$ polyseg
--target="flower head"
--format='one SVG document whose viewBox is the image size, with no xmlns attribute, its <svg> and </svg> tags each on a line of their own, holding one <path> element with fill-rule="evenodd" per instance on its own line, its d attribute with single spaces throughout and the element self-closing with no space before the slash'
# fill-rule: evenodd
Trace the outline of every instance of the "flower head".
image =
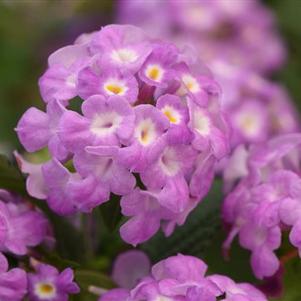
<svg viewBox="0 0 301 301">
<path fill-rule="evenodd" d="M 140 280 L 138 284 L 133 288 L 129 290 L 119 289 L 114 289 L 103 295 L 98 301 L 117 301 L 121 300 L 132 301 L 144 300 L 149 301 L 183 301 L 181 300 L 196 301 L 202 300 L 206 301 L 225 300 L 264 301 L 267 300 L 261 292 L 251 285 L 246 283 L 236 283 L 231 279 L 225 276 L 217 275 L 206 276 L 207 266 L 203 261 L 197 258 L 179 254 L 179 255 L 167 258 L 153 266 L 150 275 Z"/>
<path fill-rule="evenodd" d="M 51 157 L 49 161 L 38 165 L 32 165 L 17 155 L 23 172 L 30 175 L 27 182 L 28 192 L 33 196 L 45 199 L 52 210 L 61 215 L 73 214 L 77 212 L 90 212 L 94 208 L 110 199 L 111 194 L 121 196 L 122 211 L 129 219 L 121 228 L 122 237 L 129 243 L 138 244 L 153 236 L 162 227 L 166 234 L 170 234 L 176 225 L 182 225 L 188 215 L 208 192 L 214 176 L 214 167 L 217 161 L 224 157 L 229 151 L 229 126 L 219 103 L 220 87 L 209 73 L 201 71 L 192 54 L 179 50 L 174 44 L 149 37 L 141 30 L 133 26 L 109 25 L 92 34 L 88 38 L 60 50 L 51 56 L 48 73 L 62 64 L 72 78 L 72 90 L 63 90 L 66 84 L 65 77 L 60 88 L 55 80 L 51 98 L 49 76 L 44 75 L 41 81 L 48 90 L 42 95 L 47 103 L 47 113 L 32 108 L 23 115 L 17 127 L 18 137 L 28 152 L 33 152 L 48 146 L 50 150 Z M 81 109 L 77 111 L 71 109 L 72 98 L 76 96 L 82 97 Z M 140 199 L 139 207 L 131 208 Z"/>
<path fill-rule="evenodd" d="M 282 232 L 289 228 L 290 230 L 290 242 L 300 250 L 300 242 L 298 238 L 300 226 L 300 203 L 301 181 L 299 171 L 299 162 L 300 158 L 299 149 L 301 141 L 301 134 L 291 134 L 275 138 L 261 145 L 257 145 L 250 148 L 249 152 L 241 157 L 236 153 L 238 160 L 244 160 L 244 172 L 236 171 L 232 175 L 241 180 L 227 196 L 223 205 L 223 214 L 224 222 L 230 226 L 230 231 L 224 245 L 225 250 L 227 250 L 235 236 L 238 235 L 241 246 L 251 251 L 251 264 L 255 275 L 259 278 L 269 277 L 275 274 L 279 268 L 279 260 L 274 252 L 280 247 L 281 242 Z M 228 166 L 227 173 L 228 175 L 231 171 Z M 227 184 L 227 188 L 232 186 Z"/>
<path fill-rule="evenodd" d="M 142 1 L 132 0 L 125 1 L 119 0 L 118 5 L 117 21 L 126 24 L 133 24 L 141 27 L 151 34 L 157 34 L 173 40 L 180 44 L 194 44 L 201 58 L 210 63 L 219 57 L 233 65 L 265 73 L 272 71 L 280 67 L 285 60 L 286 54 L 285 48 L 276 29 L 274 18 L 269 10 L 259 1 L 243 1 L 232 3 L 226 0 L 210 1 L 174 1 L 170 0 L 166 1 L 151 0 L 146 3 Z M 266 44 L 265 50 L 263 52 L 261 45 Z"/>
<path fill-rule="evenodd" d="M 75 294 L 79 293 L 79 288 L 77 284 L 73 280 L 73 272 L 69 267 L 60 273 L 57 269 L 52 266 L 44 264 L 39 263 L 35 268 L 36 269 L 35 273 L 29 273 L 28 277 L 29 287 L 29 292 L 30 300 L 37 301 L 49 300 L 50 301 L 67 301 L 70 294 Z"/>
<path fill-rule="evenodd" d="M 1 222 L 0 237 L 0 249 L 3 251 L 8 251 L 17 255 L 25 255 L 29 247 L 33 247 L 38 245 L 44 241 L 47 236 L 49 227 L 48 221 L 42 213 L 36 210 L 32 210 L 27 204 L 22 204 L 6 203 L 0 200 L 0 218 Z"/>
<path fill-rule="evenodd" d="M 8 262 L 4 255 L 0 252 L 0 296 L 1 300 L 14 301 L 20 301 L 24 298 L 27 291 L 27 277 L 25 271 L 19 268 L 8 269 Z"/>
</svg>

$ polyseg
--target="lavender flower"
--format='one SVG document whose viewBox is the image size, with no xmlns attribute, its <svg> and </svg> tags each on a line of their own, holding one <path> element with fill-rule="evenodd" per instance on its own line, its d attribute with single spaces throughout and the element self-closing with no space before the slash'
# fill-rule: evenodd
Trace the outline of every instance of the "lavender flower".
<svg viewBox="0 0 301 301">
<path fill-rule="evenodd" d="M 232 149 L 241 144 L 260 143 L 277 135 L 296 132 L 300 129 L 299 122 L 299 117 L 289 96 L 285 89 L 278 84 L 274 83 L 251 71 L 231 66 L 228 63 L 221 60 L 216 60 L 210 66 L 218 81 L 221 85 L 224 93 L 221 99 L 221 104 L 229 119 L 232 128 L 231 143 Z"/>
<path fill-rule="evenodd" d="M 115 301 L 119 300 L 132 301 L 144 300 L 151 301 L 169 301 L 173 300 L 178 301 L 186 300 L 190 301 L 205 300 L 203 301 L 223 300 L 263 301 L 267 300 L 263 294 L 250 284 L 244 283 L 236 283 L 226 276 L 216 275 L 206 276 L 207 266 L 203 261 L 197 258 L 180 254 L 166 259 L 153 266 L 150 275 L 143 278 L 132 290 L 120 289 L 115 289 L 110 291 L 102 296 L 98 301 Z"/>
<path fill-rule="evenodd" d="M 48 235 L 49 225 L 47 220 L 41 212 L 31 209 L 26 203 L 11 203 L 13 202 L 6 203 L 0 200 L 0 217 L 1 223 L 0 238 L 0 247 L 1 251 L 8 251 L 17 255 L 25 255 L 29 247 L 35 247 L 44 241 Z"/>
<path fill-rule="evenodd" d="M 38 165 L 34 165 L 17 156 L 22 171 L 28 174 L 27 189 L 32 196 L 47 200 L 49 207 L 58 214 L 65 215 L 81 212 L 90 212 L 97 206 L 109 200 L 112 193 L 121 196 L 122 213 L 129 218 L 121 228 L 121 236 L 128 242 L 135 245 L 147 240 L 162 227 L 166 235 L 170 235 L 176 226 L 184 223 L 186 218 L 208 192 L 213 179 L 216 162 L 227 155 L 229 148 L 229 125 L 220 107 L 219 100 L 221 92 L 218 84 L 208 72 L 198 71 L 200 66 L 195 57 L 170 43 L 150 38 L 141 30 L 133 26 L 109 25 L 73 45 L 65 47 L 50 56 L 48 69 L 40 81 L 41 94 L 47 105 L 47 113 L 31 108 L 23 115 L 16 129 L 20 140 L 28 152 L 32 152 L 48 146 L 51 156 L 49 161 Z M 69 106 L 74 96 L 83 98 L 80 112 L 72 111 Z"/>
<path fill-rule="evenodd" d="M 37 272 L 28 274 L 29 292 L 29 296 L 30 300 L 35 301 L 49 300 L 50 301 L 65 301 L 69 300 L 69 295 L 79 293 L 79 288 L 77 284 L 73 280 L 73 272 L 69 267 L 60 273 L 55 267 L 49 265 L 38 263 L 35 268 Z"/>
<path fill-rule="evenodd" d="M 8 262 L 4 255 L 0 252 L 0 296 L 1 300 L 14 301 L 20 301 L 24 298 L 27 291 L 27 277 L 25 272 L 21 268 L 8 269 Z"/>
<path fill-rule="evenodd" d="M 231 187 L 233 179 L 242 179 L 227 196 L 223 205 L 223 220 L 230 228 L 228 237 L 224 244 L 224 251 L 228 250 L 235 236 L 238 235 L 241 246 L 251 251 L 251 264 L 255 275 L 259 278 L 273 276 L 279 268 L 279 260 L 274 252 L 280 247 L 282 232 L 290 230 L 289 238 L 292 245 L 299 249 L 299 254 L 301 249 L 300 240 L 300 230 L 301 212 L 300 200 L 301 184 L 299 164 L 301 159 L 299 151 L 301 140 L 300 134 L 291 134 L 278 137 L 260 145 L 252 146 L 249 151 L 241 149 L 237 151 L 232 162 L 232 167 L 240 161 L 244 166 L 243 170 L 236 170 L 231 174 L 229 168 L 226 173 L 231 176 L 227 187 Z"/>
<path fill-rule="evenodd" d="M 178 45 L 183 45 L 187 48 L 196 48 L 192 52 L 208 65 L 222 88 L 221 102 L 223 110 L 227 113 L 232 130 L 231 141 L 232 149 L 241 144 L 259 143 L 276 135 L 296 132 L 299 128 L 298 117 L 287 93 L 282 87 L 263 78 L 262 76 L 280 67 L 286 57 L 284 45 L 277 33 L 274 18 L 269 10 L 258 1 L 247 0 L 229 4 L 228 0 L 200 1 L 189 0 L 185 1 L 166 0 L 168 1 L 152 0 L 145 2 L 141 0 L 119 0 L 118 5 L 117 20 L 122 23 L 139 25 L 151 34 L 156 33 L 173 41 Z M 186 71 L 185 65 L 180 64 L 177 68 L 181 76 L 182 83 L 192 98 L 197 95 L 198 101 L 206 102 L 207 92 L 218 94 L 220 90 L 211 81 L 207 82 L 207 77 L 195 76 Z M 208 115 L 199 113 L 196 119 L 210 119 Z M 214 141 L 218 141 L 222 134 L 218 132 L 210 135 L 218 134 Z M 261 46 L 263 42 L 266 46 L 263 52 Z M 158 27 L 159 32 L 155 33 Z"/>
<path fill-rule="evenodd" d="M 120 254 L 117 258 L 116 258 L 114 262 L 112 274 L 112 278 L 118 286 L 123 288 L 130 289 L 134 288 L 137 285 L 138 281 L 149 274 L 151 265 L 150 264 L 150 260 L 144 252 L 137 250 L 130 250 Z"/>
<path fill-rule="evenodd" d="M 286 53 L 284 45 L 280 38 L 275 25 L 274 15 L 259 1 L 246 0 L 233 3 L 226 0 L 205 1 L 207 0 L 197 1 L 192 0 L 184 1 L 178 1 L 168 0 L 166 1 L 154 0 L 147 1 L 146 3 L 142 0 L 119 0 L 118 4 L 117 21 L 126 24 L 133 24 L 141 27 L 148 32 L 166 37 L 175 41 L 179 44 L 185 45 L 191 43 L 195 45 L 199 56 L 207 62 L 212 62 L 218 57 L 229 63 L 238 66 L 263 73 L 269 72 L 279 68 L 284 62 L 286 57 Z M 261 46 L 265 45 L 264 52 Z"/>
</svg>

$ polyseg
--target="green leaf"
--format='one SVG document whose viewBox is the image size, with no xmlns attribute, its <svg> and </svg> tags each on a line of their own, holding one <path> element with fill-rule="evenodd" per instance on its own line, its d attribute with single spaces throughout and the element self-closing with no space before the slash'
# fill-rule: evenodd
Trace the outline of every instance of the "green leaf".
<svg viewBox="0 0 301 301">
<path fill-rule="evenodd" d="M 51 212 L 48 215 L 49 219 L 51 220 L 54 231 L 54 236 L 56 239 L 56 248 L 59 255 L 63 258 L 67 258 L 72 261 L 79 262 L 83 262 L 85 259 L 86 250 L 84 240 L 83 233 L 74 227 L 65 217 L 61 217 Z"/>
<path fill-rule="evenodd" d="M 286 263 L 285 267 L 284 276 L 284 294 L 281 298 L 277 299 L 273 300 L 280 301 L 300 301 L 301 299 L 300 281 L 301 277 L 301 261 L 299 257 Z"/>
<path fill-rule="evenodd" d="M 116 285 L 109 277 L 102 273 L 89 270 L 77 270 L 75 273 L 75 278 L 76 282 L 80 285 L 81 291 L 79 295 L 73 296 L 71 300 L 82 301 L 90 301 L 95 300 L 95 301 L 99 298 L 98 297 L 90 293 L 88 289 L 91 286 L 93 286 L 108 290 L 113 288 L 117 286 Z"/>
<path fill-rule="evenodd" d="M 221 182 L 216 181 L 208 196 L 204 199 L 190 215 L 184 225 L 176 228 L 175 232 L 170 237 L 166 238 L 162 232 L 158 234 L 148 242 L 143 245 L 142 247 L 151 257 L 154 262 L 156 262 L 162 259 L 180 252 L 181 253 L 202 257 L 206 250 L 211 243 L 212 239 L 219 227 L 219 211 L 221 191 Z"/>
<path fill-rule="evenodd" d="M 107 228 L 111 231 L 115 230 L 121 219 L 122 218 L 120 204 L 120 197 L 116 195 L 112 194 L 111 193 L 111 197 L 110 201 L 105 203 L 100 206 L 99 207 L 103 221 Z"/>
<path fill-rule="evenodd" d="M 249 253 L 234 243 L 231 252 L 231 257 L 229 261 L 225 261 L 222 255 L 221 247 L 226 235 L 222 228 L 221 217 L 222 185 L 221 181 L 216 180 L 211 190 L 208 195 L 189 216 L 186 222 L 183 226 L 177 228 L 171 237 L 166 238 L 161 232 L 148 242 L 142 245 L 142 249 L 146 251 L 150 256 L 153 262 L 157 262 L 169 256 L 175 255 L 178 253 L 195 256 L 204 260 L 209 265 L 209 273 L 218 273 L 230 276 L 236 280 L 254 282 L 256 281 L 252 274 L 249 261 Z"/>
<path fill-rule="evenodd" d="M 92 285 L 95 286 L 100 287 L 104 289 L 111 289 L 117 286 L 116 285 L 107 275 L 106 275 L 102 273 L 94 271 L 88 270 L 77 270 L 75 273 L 75 278 L 76 280 L 80 285 L 83 290 L 88 290 L 88 287 Z"/>
<path fill-rule="evenodd" d="M 35 248 L 42 257 L 42 261 L 45 263 L 52 265 L 56 267 L 60 270 L 62 270 L 69 267 L 75 269 L 80 267 L 80 264 L 74 261 L 70 261 L 72 260 L 62 258 L 58 253 L 54 252 L 49 253 L 47 249 L 47 251 L 43 248 L 39 246 L 40 247 Z"/>
<path fill-rule="evenodd" d="M 24 179 L 18 168 L 9 161 L 8 158 L 3 155 L 0 155 L 0 188 L 5 189 L 24 195 L 26 194 L 25 184 Z"/>
</svg>

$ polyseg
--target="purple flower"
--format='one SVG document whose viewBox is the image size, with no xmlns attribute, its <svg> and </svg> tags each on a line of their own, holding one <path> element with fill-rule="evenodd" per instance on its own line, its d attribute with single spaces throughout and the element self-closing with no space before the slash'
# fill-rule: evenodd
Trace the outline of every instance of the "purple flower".
<svg viewBox="0 0 301 301">
<path fill-rule="evenodd" d="M 286 55 L 284 46 L 276 31 L 275 21 L 270 11 L 258 1 L 246 1 L 229 6 L 227 0 L 217 1 L 166 1 L 150 0 L 145 5 L 136 0 L 118 1 L 117 20 L 122 23 L 139 25 L 152 35 L 156 27 L 160 28 L 159 35 L 174 42 L 179 46 L 193 45 L 196 49 L 187 58 L 173 66 L 180 83 L 176 94 L 189 94 L 191 99 L 201 106 L 206 105 L 213 98 L 218 96 L 221 100 L 222 108 L 228 115 L 233 132 L 230 142 L 232 149 L 243 143 L 249 144 L 261 142 L 279 134 L 294 133 L 300 129 L 296 110 L 286 92 L 282 87 L 262 77 L 282 64 Z M 213 76 L 196 62 L 196 57 L 208 64 L 212 72 Z M 222 144 L 223 137 L 218 131 L 214 134 L 216 143 Z M 161 67 L 153 69 L 159 74 L 165 69 Z M 250 11 L 255 12 L 260 16 L 260 22 Z M 194 56 L 194 63 L 198 68 L 189 64 Z M 196 118 L 206 124 L 205 117 Z M 262 52 L 261 44 L 265 44 L 267 48 Z M 202 115 L 210 119 L 206 111 Z"/>
<path fill-rule="evenodd" d="M 29 290 L 29 294 L 30 300 L 37 301 L 47 300 L 52 301 L 67 301 L 70 294 L 77 294 L 80 290 L 77 284 L 73 280 L 74 277 L 73 272 L 70 268 L 65 269 L 61 274 L 55 267 L 49 265 L 43 264 L 38 264 L 35 268 L 35 273 L 28 273 Z"/>
<path fill-rule="evenodd" d="M 300 250 L 301 245 L 299 239 L 301 206 L 300 205 L 301 181 L 298 170 L 299 168 L 299 156 L 298 149 L 301 142 L 301 138 L 300 134 L 292 134 L 275 138 L 262 145 L 258 145 L 251 147 L 249 152 L 243 155 L 245 162 L 244 170 L 235 178 L 242 177 L 240 181 L 227 196 L 223 205 L 223 216 L 225 223 L 229 225 L 231 229 L 223 246 L 227 250 L 235 236 L 238 235 L 241 246 L 251 251 L 251 264 L 256 277 L 261 279 L 265 277 L 273 276 L 279 268 L 279 260 L 274 252 L 280 247 L 282 234 L 282 230 L 286 230 L 287 227 L 291 228 L 289 237 L 292 244 Z M 230 168 L 227 173 L 231 173 Z M 233 174 L 237 176 L 236 171 Z"/>
<path fill-rule="evenodd" d="M 161 87 L 165 87 L 175 74 L 174 69 L 173 71 L 172 64 L 177 60 L 178 52 L 176 48 L 173 44 L 167 44 L 161 43 L 157 46 L 155 45 L 153 50 L 144 63 L 139 72 L 139 76 L 141 80 L 150 86 Z"/>
<path fill-rule="evenodd" d="M 255 100 L 249 99 L 251 100 L 245 100 L 245 102 L 232 111 L 232 121 L 234 136 L 236 136 L 231 139 L 239 141 L 233 144 L 238 144 L 245 141 L 252 142 L 258 142 L 266 140 L 268 133 L 267 123 L 269 119 L 268 118 L 268 112 L 266 106 L 262 103 L 258 102 Z"/>
<path fill-rule="evenodd" d="M 138 244 L 148 239 L 162 227 L 166 235 L 170 235 L 176 226 L 184 223 L 188 215 L 209 191 L 213 180 L 217 161 L 226 156 L 230 145 L 229 124 L 219 103 L 221 95 L 220 87 L 205 66 L 197 62 L 195 53 L 189 49 L 179 50 L 174 44 L 149 37 L 141 30 L 133 26 L 109 25 L 87 36 L 81 36 L 74 44 L 57 51 L 49 60 L 50 67 L 41 81 L 45 85 L 41 92 L 47 103 L 47 113 L 32 108 L 23 115 L 17 127 L 18 136 L 27 151 L 33 152 L 48 146 L 51 157 L 49 161 L 36 165 L 27 162 L 17 155 L 21 170 L 28 175 L 27 188 L 30 195 L 46 200 L 51 209 L 62 216 L 81 212 L 90 212 L 96 207 L 109 200 L 111 194 L 121 195 L 122 210 L 129 219 L 121 228 L 122 237 L 131 244 Z M 81 112 L 74 111 L 68 102 L 75 96 L 82 97 Z M 143 201 L 132 211 L 125 208 L 136 202 L 136 198 Z M 48 75 L 59 70 L 65 70 L 51 79 Z"/>
<path fill-rule="evenodd" d="M 263 73 L 269 72 L 279 68 L 285 60 L 286 54 L 285 48 L 276 29 L 274 17 L 268 9 L 259 1 L 249 1 L 237 2 L 230 5 L 227 0 L 219 1 L 173 1 L 169 0 L 164 2 L 156 0 L 151 0 L 146 3 L 142 3 L 142 1 L 131 0 L 125 1 L 119 0 L 118 4 L 117 21 L 126 24 L 133 24 L 141 27 L 151 34 L 156 34 L 183 45 L 191 43 L 196 47 L 200 58 L 210 63 L 218 57 L 231 64 Z M 265 51 L 260 47 L 263 43 L 266 45 Z"/>
<path fill-rule="evenodd" d="M 182 102 L 180 97 L 175 95 L 169 94 L 165 94 L 158 98 L 156 103 L 156 107 L 169 119 L 170 125 L 167 135 L 168 140 L 172 143 L 179 143 L 188 144 L 193 140 L 193 135 L 188 128 L 187 123 L 189 119 L 189 115 L 187 107 Z"/>
<path fill-rule="evenodd" d="M 151 105 L 140 105 L 135 108 L 136 119 L 133 136 L 129 142 L 129 146 L 120 149 L 119 156 L 122 163 L 133 171 L 140 171 L 145 169 L 148 165 L 158 158 L 164 147 L 164 139 L 162 135 L 167 129 L 169 125 L 168 121 L 160 111 Z"/>
<path fill-rule="evenodd" d="M 197 258 L 180 254 L 166 259 L 153 266 L 150 275 L 144 278 L 133 288 L 128 290 L 114 289 L 103 295 L 98 301 L 117 301 L 121 300 L 132 301 L 144 300 L 149 301 L 155 301 L 159 300 L 166 301 L 197 301 L 202 300 L 206 301 L 225 300 L 263 301 L 267 300 L 263 294 L 250 284 L 244 283 L 236 283 L 226 276 L 216 275 L 206 276 L 207 266 L 203 261 Z"/>
<path fill-rule="evenodd" d="M 102 95 L 107 97 L 117 95 L 125 98 L 128 102 L 133 103 L 136 101 L 138 94 L 138 84 L 135 78 L 131 73 L 121 70 L 115 69 L 110 66 L 108 66 L 104 71 L 100 71 L 100 74 L 96 73 L 90 66 L 82 70 L 79 75 L 78 93 L 81 97 L 85 99 L 91 96 L 96 95 Z"/>
<path fill-rule="evenodd" d="M 1 222 L 0 237 L 0 249 L 3 251 L 8 251 L 17 255 L 26 255 L 28 247 L 34 247 L 41 244 L 46 237 L 48 231 L 49 225 L 47 220 L 41 212 L 32 210 L 25 204 L 21 204 L 5 203 L 0 200 L 0 218 Z"/>
<path fill-rule="evenodd" d="M 150 261 L 146 254 L 141 251 L 137 250 L 130 250 L 121 254 L 115 259 L 113 267 L 112 276 L 113 280 L 117 283 L 119 287 L 130 289 L 134 288 L 138 281 L 149 274 L 150 270 Z"/>
<path fill-rule="evenodd" d="M 127 242 L 131 244 L 136 245 L 147 240 L 155 234 L 159 230 L 160 226 L 161 219 L 167 219 L 173 218 L 174 214 L 160 205 L 159 201 L 154 197 L 146 193 L 143 193 L 141 190 L 137 189 L 130 194 L 126 196 L 121 199 L 122 214 L 131 217 L 120 229 L 120 233 L 122 238 Z"/>
<path fill-rule="evenodd" d="M 84 150 L 84 146 L 103 145 L 120 145 L 121 143 L 130 139 L 134 128 L 134 122 L 135 116 L 133 110 L 123 97 L 112 96 L 107 99 L 102 96 L 92 96 L 82 104 L 82 108 L 83 116 L 73 111 L 66 111 L 61 119 L 60 126 L 60 137 L 65 146 L 71 151 L 77 151 Z"/>
<path fill-rule="evenodd" d="M 58 128 L 59 122 L 62 116 L 66 109 L 57 101 L 55 100 L 48 103 L 47 108 L 47 114 L 33 107 L 27 110 L 22 117 L 18 123 L 16 130 L 20 141 L 27 151 L 34 152 L 48 146 L 49 149 L 52 155 L 58 158 L 63 160 L 67 157 L 68 153 L 65 147 L 61 143 L 58 137 Z"/>
<path fill-rule="evenodd" d="M 81 69 L 86 65 L 89 60 L 89 54 L 88 50 L 85 46 L 81 45 L 71 45 L 60 49 L 51 55 L 48 60 L 49 67 L 43 76 L 40 78 L 39 83 L 41 94 L 43 99 L 46 103 L 50 102 L 54 100 L 64 101 L 69 100 L 77 95 L 77 86 L 78 74 Z"/>
<path fill-rule="evenodd" d="M 216 82 L 212 78 L 207 75 L 203 75 L 195 74 L 195 72 L 192 72 L 186 64 L 183 63 L 176 66 L 177 74 L 179 78 L 181 85 L 180 89 L 178 91 L 179 95 L 188 93 L 194 101 L 198 104 L 202 106 L 207 105 L 211 97 L 215 96 L 220 94 L 220 88 Z"/>
<path fill-rule="evenodd" d="M 111 192 L 115 194 L 121 195 L 125 195 L 131 192 L 135 186 L 136 180 L 134 176 L 123 166 L 119 163 L 118 158 L 118 148 L 114 147 L 87 147 L 86 152 L 82 153 L 76 154 L 74 158 L 74 163 L 76 168 L 81 175 L 87 177 L 91 175 L 95 178 L 99 186 L 108 189 L 108 193 Z"/>
<path fill-rule="evenodd" d="M 81 178 L 79 174 L 69 172 L 60 162 L 55 159 L 43 165 L 42 168 L 43 176 L 47 186 L 48 192 L 47 203 L 52 210 L 58 214 L 63 215 L 67 215 L 72 214 L 78 211 L 85 212 L 89 212 L 98 205 L 108 200 L 109 197 L 107 189 L 98 183 L 97 182 L 94 177 Z"/>
<path fill-rule="evenodd" d="M 157 160 L 146 169 L 140 173 L 143 183 L 150 189 L 157 189 L 162 188 L 167 185 L 168 181 L 171 181 L 180 185 L 187 185 L 185 178 L 191 171 L 195 163 L 196 156 L 196 152 L 191 146 L 181 145 L 166 145 L 162 152 Z"/>
<path fill-rule="evenodd" d="M 188 125 L 194 134 L 194 138 L 192 142 L 193 147 L 198 150 L 206 152 L 208 150 L 212 152 L 217 158 L 221 158 L 227 154 L 229 150 L 229 146 L 228 129 L 225 121 L 223 117 L 220 112 L 211 112 L 203 108 L 196 105 L 193 101 L 189 101 L 188 103 L 190 119 Z"/>
<path fill-rule="evenodd" d="M 27 291 L 27 278 L 26 273 L 22 269 L 16 268 L 9 270 L 8 267 L 8 263 L 4 255 L 0 252 L 0 296 L 1 300 L 14 301 L 20 301 L 24 298 Z"/>
<path fill-rule="evenodd" d="M 263 301 L 267 300 L 265 296 L 258 290 L 253 286 L 247 283 L 236 283 L 231 279 L 227 277 L 220 275 L 214 275 L 207 277 L 215 284 L 216 284 L 221 291 L 225 292 L 225 298 L 224 300 L 230 301 L 234 300 L 259 301 Z"/>
<path fill-rule="evenodd" d="M 114 301 L 127 300 L 128 296 L 129 298 L 129 293 L 127 290 L 123 289 L 114 289 L 102 295 L 98 300 L 99 301 Z"/>
<path fill-rule="evenodd" d="M 97 54 L 101 54 L 101 65 L 111 65 L 121 69 L 127 70 L 133 73 L 138 71 L 151 51 L 150 41 L 146 34 L 140 29 L 134 26 L 126 25 L 127 26 L 110 25 L 105 27 L 100 31 L 93 35 L 93 37 L 90 46 L 92 53 Z"/>
<path fill-rule="evenodd" d="M 233 133 L 231 139 L 232 148 L 242 143 L 247 144 L 261 142 L 280 134 L 291 133 L 297 132 L 300 128 L 298 124 L 298 115 L 286 91 L 278 84 L 272 82 L 249 70 L 242 69 L 229 65 L 229 63 L 217 60 L 210 66 L 214 75 L 221 86 L 223 91 L 223 95 L 221 99 L 221 104 L 223 109 L 228 115 L 229 121 L 231 124 Z"/>
<path fill-rule="evenodd" d="M 42 173 L 42 165 L 44 164 L 33 164 L 25 160 L 19 153 L 15 151 L 14 154 L 15 157 L 19 167 L 22 173 L 27 174 L 28 174 L 28 176 L 26 180 L 26 188 L 29 195 L 35 198 L 40 199 L 46 199 L 47 197 L 47 189 L 45 184 L 44 181 Z"/>
</svg>

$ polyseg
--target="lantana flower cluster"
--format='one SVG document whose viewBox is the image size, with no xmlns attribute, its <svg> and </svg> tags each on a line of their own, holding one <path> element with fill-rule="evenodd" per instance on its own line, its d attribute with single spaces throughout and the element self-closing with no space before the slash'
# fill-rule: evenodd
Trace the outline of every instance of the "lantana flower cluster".
<svg viewBox="0 0 301 301">
<path fill-rule="evenodd" d="M 44 300 L 59 301 L 64 301 L 68 300 L 68 294 L 79 293 L 79 287 L 73 281 L 73 271 L 69 268 L 60 273 L 57 269 L 51 266 L 37 262 L 33 267 L 29 267 L 34 270 L 28 273 L 25 269 L 26 261 L 24 261 L 23 266 L 9 268 L 9 262 L 4 253 L 17 258 L 22 263 L 22 256 L 34 254 L 33 248 L 43 244 L 50 249 L 53 241 L 51 228 L 47 219 L 40 211 L 32 207 L 22 198 L 12 194 L 4 190 L 0 190 L 0 221 L 1 225 L 0 234 L 0 299 L 7 301 L 20 301 L 27 297 L 29 301 L 40 301 Z"/>
<path fill-rule="evenodd" d="M 113 289 L 102 296 L 98 301 L 136 301 L 140 300 L 151 301 L 155 300 L 166 301 L 194 301 L 233 300 L 256 301 L 266 301 L 267 299 L 261 292 L 251 285 L 246 283 L 236 283 L 231 279 L 225 276 L 219 275 L 214 275 L 206 276 L 207 266 L 203 261 L 197 258 L 180 254 L 161 261 L 152 267 L 151 273 L 142 279 L 131 289 Z"/>
<path fill-rule="evenodd" d="M 293 104 L 286 90 L 280 85 L 267 79 L 253 71 L 233 66 L 222 60 L 216 60 L 210 64 L 210 68 L 220 84 L 222 88 L 223 94 L 221 98 L 221 105 L 223 109 L 227 114 L 232 129 L 231 136 L 231 148 L 233 149 L 242 144 L 246 145 L 263 142 L 272 138 L 280 134 L 294 133 L 300 130 L 299 117 Z"/>
<path fill-rule="evenodd" d="M 191 44 L 196 48 L 198 53 L 209 65 L 218 58 L 231 65 L 238 66 L 243 69 L 250 69 L 259 73 L 269 73 L 278 69 L 282 66 L 286 58 L 286 52 L 284 44 L 277 30 L 273 13 L 258 0 L 231 1 L 225 0 L 193 0 L 179 1 L 169 0 L 165 1 L 157 0 L 118 0 L 118 8 L 117 21 L 126 24 L 134 24 L 151 33 L 173 39 L 179 45 Z"/>
<path fill-rule="evenodd" d="M 251 251 L 251 265 L 256 277 L 260 279 L 274 275 L 280 267 L 280 262 L 275 252 L 280 247 L 283 235 L 289 232 L 289 242 L 298 249 L 301 256 L 300 234 L 301 228 L 301 201 L 300 156 L 301 134 L 290 134 L 277 137 L 267 142 L 252 146 L 248 149 L 241 147 L 235 151 L 225 172 L 227 189 L 231 188 L 236 181 L 240 179 L 238 183 L 227 196 L 223 204 L 223 219 L 229 231 L 228 237 L 224 244 L 224 251 L 228 254 L 231 243 L 237 235 L 241 246 Z"/>
<path fill-rule="evenodd" d="M 221 86 L 223 92 L 221 98 L 222 109 L 227 113 L 232 130 L 231 141 L 232 149 L 241 144 L 259 143 L 279 134 L 296 132 L 299 128 L 298 118 L 289 96 L 285 89 L 278 84 L 266 79 L 264 75 L 279 68 L 285 60 L 286 54 L 283 43 L 277 31 L 274 19 L 270 11 L 259 1 L 253 0 L 239 1 L 217 0 L 212 1 L 202 0 L 172 1 L 151 0 L 146 2 L 142 0 L 120 0 L 118 4 L 117 22 L 139 25 L 150 33 L 154 33 L 153 28 L 160 28 L 160 34 L 173 41 L 178 45 L 185 45 L 194 48 L 195 55 L 200 57 L 208 66 Z"/>
<path fill-rule="evenodd" d="M 48 57 L 48 68 L 39 81 L 41 94 L 47 106 L 46 112 L 31 107 L 21 118 L 16 129 L 20 141 L 29 153 L 48 147 L 52 158 L 43 164 L 33 165 L 19 158 L 22 171 L 29 174 L 26 187 L 33 197 L 47 200 L 49 207 L 58 214 L 67 215 L 79 212 L 87 212 L 109 200 L 112 194 L 121 196 L 122 214 L 130 218 L 121 228 L 121 235 L 124 240 L 134 245 L 145 241 L 155 234 L 161 225 L 166 235 L 171 234 L 176 224 L 183 224 L 188 214 L 208 192 L 213 178 L 215 163 L 226 155 L 229 149 L 229 127 L 219 103 L 220 87 L 190 51 L 179 51 L 173 44 L 150 38 L 141 30 L 132 26 L 109 25 L 97 32 L 82 36 L 73 44 L 60 49 Z M 81 100 L 80 112 L 72 110 L 73 98 L 78 96 Z"/>
</svg>

